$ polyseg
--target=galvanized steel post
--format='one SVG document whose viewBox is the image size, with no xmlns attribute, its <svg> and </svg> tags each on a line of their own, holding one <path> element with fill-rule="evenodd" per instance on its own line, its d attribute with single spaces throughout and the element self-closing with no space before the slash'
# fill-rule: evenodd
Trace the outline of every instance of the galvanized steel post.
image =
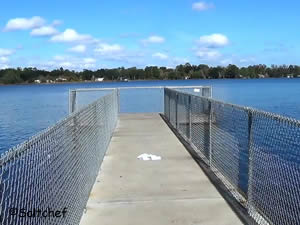
<svg viewBox="0 0 300 225">
<path fill-rule="evenodd" d="M 175 118 L 176 122 L 175 120 L 176 128 L 177 130 L 178 128 L 178 100 L 179 96 L 177 92 L 176 95 L 175 102 L 176 108 L 176 112 L 175 116 L 176 116 Z"/>
<path fill-rule="evenodd" d="M 168 93 L 168 98 L 169 102 L 168 107 L 168 112 L 169 116 L 168 114 L 168 120 L 171 121 L 171 100 L 170 95 L 171 97 L 169 90 Z"/>
<path fill-rule="evenodd" d="M 117 100 L 118 104 L 118 113 L 120 113 L 120 88 L 117 88 L 117 98 L 118 102 Z"/>
<path fill-rule="evenodd" d="M 73 113 L 75 111 L 76 107 L 76 90 L 69 90 L 69 114 Z"/>
<path fill-rule="evenodd" d="M 189 141 L 191 144 L 192 134 L 192 114 L 191 99 L 191 95 L 189 95 Z"/>
<path fill-rule="evenodd" d="M 248 109 L 247 112 L 248 110 L 248 177 L 247 186 L 248 184 L 247 191 L 247 204 L 248 211 L 250 210 L 251 206 L 251 198 L 252 192 L 251 183 L 253 167 L 252 162 L 252 156 L 251 143 L 251 139 L 252 123 L 253 115 L 252 111 Z"/>
<path fill-rule="evenodd" d="M 210 100 L 209 102 L 209 167 L 211 167 L 212 163 L 212 104 Z"/>
</svg>

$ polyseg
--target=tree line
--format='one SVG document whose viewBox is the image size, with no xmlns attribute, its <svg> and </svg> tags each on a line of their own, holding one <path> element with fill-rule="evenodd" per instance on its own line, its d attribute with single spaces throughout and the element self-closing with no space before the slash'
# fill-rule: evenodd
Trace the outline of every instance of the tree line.
<svg viewBox="0 0 300 225">
<path fill-rule="evenodd" d="M 36 83 L 72 82 L 89 81 L 93 81 L 97 78 L 104 78 L 104 80 L 115 81 L 128 79 L 129 80 L 163 80 L 186 79 L 212 79 L 235 78 L 239 79 L 244 78 L 248 79 L 255 78 L 263 78 L 300 77 L 300 66 L 292 65 L 272 65 L 269 67 L 262 64 L 245 67 L 239 67 L 231 64 L 226 67 L 218 66 L 214 67 L 203 64 L 197 65 L 192 65 L 189 63 L 183 64 L 176 66 L 176 68 L 172 68 L 152 66 L 145 67 L 143 70 L 135 67 L 127 68 L 122 67 L 110 69 L 106 69 L 75 71 L 61 68 L 50 71 L 42 70 L 35 68 L 9 68 L 0 70 L 0 84 Z"/>
</svg>

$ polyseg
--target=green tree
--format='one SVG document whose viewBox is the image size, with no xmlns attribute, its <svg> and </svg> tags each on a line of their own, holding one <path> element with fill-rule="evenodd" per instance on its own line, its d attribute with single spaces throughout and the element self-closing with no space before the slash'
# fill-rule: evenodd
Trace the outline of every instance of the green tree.
<svg viewBox="0 0 300 225">
<path fill-rule="evenodd" d="M 239 78 L 239 68 L 235 65 L 229 64 L 226 69 L 225 72 L 225 78 Z"/>
<path fill-rule="evenodd" d="M 219 66 L 220 67 L 213 67 L 209 68 L 208 74 L 209 78 L 216 79 L 223 78 L 224 76 L 224 68 Z"/>
<path fill-rule="evenodd" d="M 1 80 L 2 83 L 7 84 L 15 84 L 23 82 L 23 81 L 20 76 L 20 74 L 19 74 L 14 70 L 7 70 Z"/>
</svg>

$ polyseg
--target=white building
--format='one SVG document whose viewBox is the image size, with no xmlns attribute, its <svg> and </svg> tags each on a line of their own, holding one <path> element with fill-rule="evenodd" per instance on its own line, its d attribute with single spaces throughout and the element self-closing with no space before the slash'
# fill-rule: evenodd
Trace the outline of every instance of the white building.
<svg viewBox="0 0 300 225">
<path fill-rule="evenodd" d="M 67 79 L 66 78 L 58 77 L 56 80 L 56 81 L 61 82 L 67 81 Z"/>
<path fill-rule="evenodd" d="M 105 78 L 95 78 L 95 82 L 102 82 L 104 79 Z"/>
</svg>

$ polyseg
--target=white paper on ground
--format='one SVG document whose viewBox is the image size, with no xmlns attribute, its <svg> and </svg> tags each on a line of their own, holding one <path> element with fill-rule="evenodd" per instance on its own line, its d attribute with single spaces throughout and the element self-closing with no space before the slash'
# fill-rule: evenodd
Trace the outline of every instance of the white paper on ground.
<svg viewBox="0 0 300 225">
<path fill-rule="evenodd" d="M 158 156 L 150 154 L 145 153 L 140 155 L 137 157 L 137 159 L 147 161 L 151 160 L 155 161 L 157 160 L 161 160 L 161 156 Z"/>
<path fill-rule="evenodd" d="M 194 89 L 194 92 L 200 92 L 200 89 Z"/>
</svg>

